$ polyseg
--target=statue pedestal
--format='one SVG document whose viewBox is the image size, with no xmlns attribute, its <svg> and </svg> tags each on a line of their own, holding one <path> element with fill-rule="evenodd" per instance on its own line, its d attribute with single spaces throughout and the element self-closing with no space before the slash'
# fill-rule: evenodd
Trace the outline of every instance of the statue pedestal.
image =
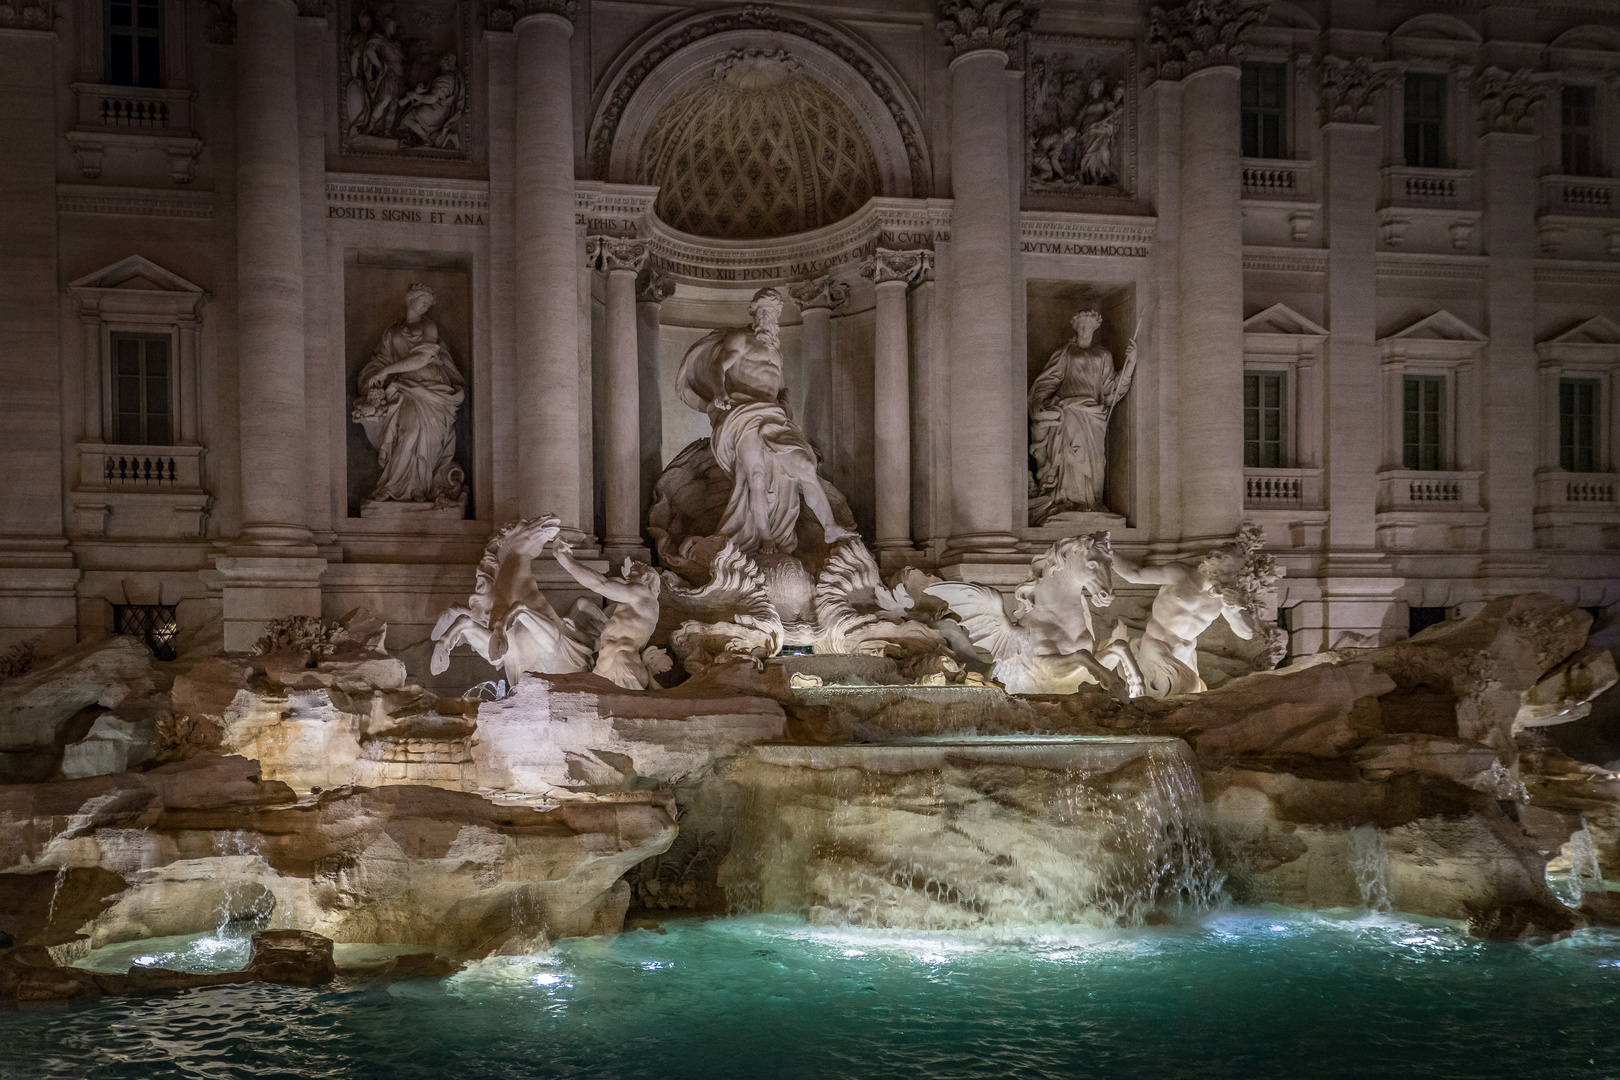
<svg viewBox="0 0 1620 1080">
<path fill-rule="evenodd" d="M 362 519 L 387 518 L 407 518 L 413 520 L 462 520 L 466 516 L 467 494 L 464 490 L 457 500 L 449 506 L 443 506 L 430 502 L 415 502 L 368 500 L 362 503 L 361 514 Z"/>
<path fill-rule="evenodd" d="M 1029 528 L 1025 536 L 1029 540 L 1049 541 L 1071 536 L 1102 531 L 1118 534 L 1128 527 L 1125 516 L 1107 511 L 1066 511 L 1048 516 L 1041 525 Z"/>
</svg>

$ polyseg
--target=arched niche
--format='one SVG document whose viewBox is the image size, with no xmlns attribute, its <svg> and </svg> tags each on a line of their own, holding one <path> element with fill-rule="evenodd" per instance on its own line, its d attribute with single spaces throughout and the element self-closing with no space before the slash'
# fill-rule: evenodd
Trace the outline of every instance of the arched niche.
<svg viewBox="0 0 1620 1080">
<path fill-rule="evenodd" d="M 1399 38 L 1414 38 L 1476 44 L 1482 41 L 1480 34 L 1472 27 L 1456 17 L 1439 13 L 1426 13 L 1409 19 L 1394 30 L 1392 36 Z"/>
<path fill-rule="evenodd" d="M 615 183 L 633 183 L 642 145 L 664 106 L 736 50 L 784 51 L 856 117 L 879 165 L 883 196 L 925 197 L 931 193 L 931 171 L 917 105 L 903 83 L 877 55 L 846 33 L 820 21 L 771 8 L 750 6 L 688 17 L 654 31 L 610 76 L 593 120 L 588 144 L 591 176 Z"/>
</svg>

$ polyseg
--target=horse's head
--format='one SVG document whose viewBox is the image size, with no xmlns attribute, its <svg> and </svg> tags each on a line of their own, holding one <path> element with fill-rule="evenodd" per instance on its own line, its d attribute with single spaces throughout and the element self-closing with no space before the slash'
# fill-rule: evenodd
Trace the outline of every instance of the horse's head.
<svg viewBox="0 0 1620 1080">
<path fill-rule="evenodd" d="M 509 526 L 496 540 L 499 555 L 537 557 L 542 553 L 546 545 L 557 536 L 560 530 L 560 521 L 555 515 L 548 514 L 537 517 L 518 521 Z"/>
<path fill-rule="evenodd" d="M 1108 608 L 1113 603 L 1112 565 L 1113 559 L 1109 532 L 1096 533 L 1060 539 L 1031 563 L 1033 577 L 1016 591 L 1020 615 L 1040 606 L 1061 607 L 1078 602 L 1083 610 L 1087 600 L 1098 609 Z"/>
</svg>

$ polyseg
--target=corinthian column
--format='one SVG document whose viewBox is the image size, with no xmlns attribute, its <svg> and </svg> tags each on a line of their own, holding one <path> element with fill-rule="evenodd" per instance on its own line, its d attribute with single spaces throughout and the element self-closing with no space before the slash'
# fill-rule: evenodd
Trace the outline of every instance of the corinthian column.
<svg viewBox="0 0 1620 1080">
<path fill-rule="evenodd" d="M 640 530 L 640 410 L 636 278 L 649 253 L 646 241 L 593 235 L 586 243 L 588 265 L 607 276 L 605 331 L 605 398 L 601 418 L 604 424 L 604 456 L 605 548 L 610 560 L 616 561 L 628 555 L 644 554 Z"/>
<path fill-rule="evenodd" d="M 876 547 L 880 559 L 890 563 L 901 562 L 913 550 L 910 519 L 911 485 L 909 356 L 907 294 L 909 286 L 932 270 L 932 251 L 893 251 L 880 249 L 860 267 L 862 275 L 873 281 L 876 298 L 876 316 L 874 362 L 874 464 L 876 495 Z"/>
<path fill-rule="evenodd" d="M 952 52 L 950 143 L 953 205 L 949 273 L 951 296 L 950 394 L 951 518 L 949 549 L 953 552 L 1013 552 L 1016 544 L 1015 508 L 1023 457 L 1015 452 L 1021 430 L 1022 364 L 1013 355 L 1015 213 L 1011 185 L 1012 170 L 1006 90 L 1008 52 L 1027 31 L 1039 5 L 1031 0 L 939 0 L 939 26 Z"/>
<path fill-rule="evenodd" d="M 1243 513 L 1242 401 L 1242 242 L 1239 85 L 1242 35 L 1265 15 L 1265 3 L 1252 0 L 1197 0 L 1167 12 L 1156 9 L 1150 20 L 1149 46 L 1158 78 L 1182 81 L 1180 274 L 1181 334 L 1178 363 L 1180 461 L 1183 534 L 1188 540 L 1231 535 Z"/>
<path fill-rule="evenodd" d="M 224 581 L 223 603 L 225 648 L 243 650 L 261 636 L 265 621 L 289 615 L 320 615 L 319 573 L 323 567 L 306 524 L 304 315 L 300 180 L 295 41 L 297 10 L 293 0 L 237 0 L 237 144 L 238 368 L 243 528 L 228 557 L 216 561 Z"/>
<path fill-rule="evenodd" d="M 808 281 L 790 284 L 787 291 L 800 309 L 802 324 L 800 345 L 801 363 L 805 374 L 804 383 L 809 388 L 803 405 L 805 430 L 812 444 L 825 462 L 834 452 L 834 428 L 832 408 L 831 312 L 847 300 L 850 286 L 825 276 Z"/>
<path fill-rule="evenodd" d="M 577 275 L 578 255 L 574 208 L 574 128 L 570 42 L 576 0 L 520 0 L 515 4 L 517 41 L 514 176 L 515 246 L 515 348 L 517 372 L 518 510 L 524 518 L 550 512 L 560 517 L 566 539 L 584 539 L 584 508 L 581 502 L 580 375 Z"/>
</svg>

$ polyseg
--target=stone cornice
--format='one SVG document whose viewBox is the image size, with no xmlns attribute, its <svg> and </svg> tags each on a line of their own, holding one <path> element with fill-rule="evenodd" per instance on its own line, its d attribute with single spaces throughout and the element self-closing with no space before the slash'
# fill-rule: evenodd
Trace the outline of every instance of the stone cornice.
<svg viewBox="0 0 1620 1080">
<path fill-rule="evenodd" d="M 587 238 L 585 251 L 587 264 L 591 269 L 605 273 L 629 271 L 633 273 L 638 272 L 650 257 L 650 247 L 644 239 L 595 235 Z"/>
<path fill-rule="evenodd" d="M 1350 60 L 1328 55 L 1317 66 L 1318 83 L 1320 94 L 1322 123 L 1349 123 L 1374 124 L 1378 122 L 1378 97 L 1401 76 L 1398 65 L 1375 64 L 1365 56 Z"/>
<path fill-rule="evenodd" d="M 136 188 L 57 184 L 57 211 L 63 214 L 97 214 L 123 216 L 160 217 L 206 221 L 214 218 L 214 196 L 208 192 L 181 191 L 159 188 Z"/>
<path fill-rule="evenodd" d="M 1148 257 L 1152 254 L 1157 222 L 1156 218 L 1110 215 L 1025 211 L 1020 216 L 1020 252 L 1026 254 Z"/>
<path fill-rule="evenodd" d="M 878 248 L 860 267 L 860 273 L 875 284 L 894 282 L 909 284 L 931 279 L 933 268 L 933 251 L 924 249 L 908 250 L 897 250 Z"/>
<path fill-rule="evenodd" d="M 938 27 L 953 57 L 980 50 L 996 50 L 1005 53 L 1013 51 L 1030 29 L 1041 6 L 1040 0 L 937 0 Z"/>
<path fill-rule="evenodd" d="M 1208 67 L 1239 65 L 1244 52 L 1243 39 L 1248 31 L 1264 19 L 1269 7 L 1267 0 L 1192 0 L 1184 6 L 1166 9 L 1155 6 L 1149 12 L 1147 44 L 1150 62 L 1147 74 L 1160 79 L 1177 80 Z"/>
<path fill-rule="evenodd" d="M 452 180 L 418 177 L 398 177 L 358 173 L 334 173 L 326 173 L 326 198 L 329 205 L 469 211 L 488 214 L 489 206 L 488 183 L 481 181 Z"/>
<path fill-rule="evenodd" d="M 846 302 L 850 291 L 849 286 L 828 276 L 823 276 L 811 280 L 791 283 L 787 288 L 787 292 L 802 312 L 806 310 L 818 308 L 834 309 Z"/>
</svg>

